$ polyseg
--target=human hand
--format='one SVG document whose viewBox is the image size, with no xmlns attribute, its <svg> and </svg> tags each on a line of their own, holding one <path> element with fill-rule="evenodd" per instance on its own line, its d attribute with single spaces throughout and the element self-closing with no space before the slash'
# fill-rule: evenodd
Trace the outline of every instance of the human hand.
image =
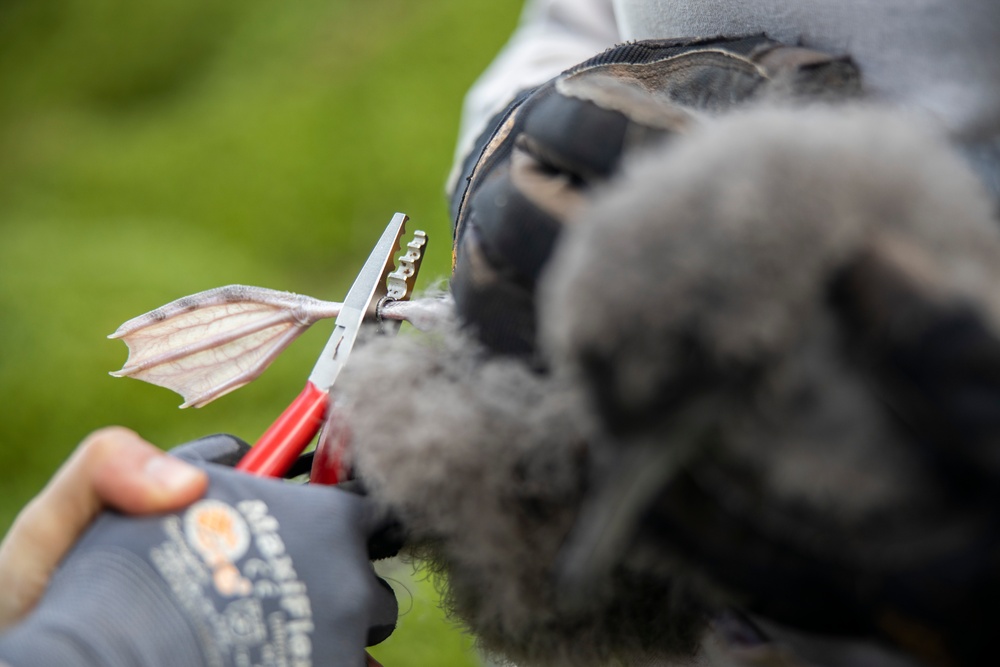
<svg viewBox="0 0 1000 667">
<path fill-rule="evenodd" d="M 103 510 L 111 508 L 126 514 L 142 515 L 176 510 L 191 503 L 203 494 L 208 484 L 208 477 L 204 471 L 167 454 L 124 427 L 110 427 L 95 432 L 85 439 L 38 496 L 21 511 L 0 547 L 0 589 L 5 592 L 0 598 L 0 630 L 18 621 L 34 608 L 47 586 L 53 571 L 83 533 Z"/>
<path fill-rule="evenodd" d="M 146 667 L 177 664 L 205 665 L 268 664 L 310 665 L 313 660 L 354 667 L 365 664 L 364 647 L 382 640 L 394 629 L 397 609 L 391 589 L 375 576 L 369 559 L 368 540 L 382 525 L 365 498 L 342 490 L 253 477 L 213 463 L 201 463 L 210 481 L 206 497 L 180 512 L 141 517 L 104 512 L 63 561 L 35 612 L 0 638 L 0 659 L 16 667 L 29 664 L 122 665 L 140 663 Z M 191 460 L 237 458 L 243 444 L 228 436 L 214 436 L 177 449 L 174 454 Z"/>
<path fill-rule="evenodd" d="M 764 98 L 844 98 L 858 93 L 859 74 L 848 58 L 783 45 L 761 36 L 734 39 L 660 40 L 629 43 L 609 50 L 516 99 L 480 138 L 464 164 L 463 177 L 451 200 L 455 225 L 455 273 L 451 284 L 458 314 L 494 352 L 531 357 L 536 348 L 535 287 L 564 226 L 589 206 L 590 195 L 617 175 L 624 159 L 688 131 L 701 120 Z"/>
</svg>

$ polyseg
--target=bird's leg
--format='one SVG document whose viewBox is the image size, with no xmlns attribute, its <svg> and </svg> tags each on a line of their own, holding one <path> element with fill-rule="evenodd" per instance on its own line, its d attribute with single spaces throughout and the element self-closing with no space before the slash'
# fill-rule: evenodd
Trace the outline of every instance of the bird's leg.
<svg viewBox="0 0 1000 667">
<path fill-rule="evenodd" d="M 294 340 L 318 320 L 337 316 L 342 304 L 323 301 L 302 295 L 256 287 L 232 285 L 187 296 L 124 323 L 110 338 L 121 338 L 129 348 L 129 356 L 124 367 L 111 375 L 119 377 L 132 377 L 176 391 L 185 399 L 184 407 L 199 407 L 252 381 Z"/>
<path fill-rule="evenodd" d="M 173 390 L 185 399 L 181 407 L 200 407 L 255 380 L 286 347 L 317 321 L 338 316 L 343 304 L 319 300 L 308 296 L 249 286 L 231 285 L 187 296 L 124 323 L 110 338 L 123 340 L 129 348 L 129 356 L 123 368 L 110 374 L 117 377 L 131 377 Z M 449 316 L 452 307 L 450 298 L 390 301 L 379 312 L 385 320 L 408 321 L 418 329 L 429 329 Z"/>
</svg>

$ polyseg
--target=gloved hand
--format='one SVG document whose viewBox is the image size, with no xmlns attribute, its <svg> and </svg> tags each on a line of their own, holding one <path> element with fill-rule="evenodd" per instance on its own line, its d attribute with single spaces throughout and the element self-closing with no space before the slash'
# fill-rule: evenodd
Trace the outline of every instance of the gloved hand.
<svg viewBox="0 0 1000 667">
<path fill-rule="evenodd" d="M 177 455 L 204 467 L 210 479 L 207 496 L 175 514 L 131 518 L 111 512 L 103 514 L 64 561 L 35 612 L 0 638 L 0 659 L 15 667 L 32 665 L 155 666 L 324 665 L 359 667 L 365 663 L 364 647 L 386 639 L 396 625 L 397 605 L 392 591 L 373 573 L 367 543 L 381 526 L 366 498 L 337 488 L 301 485 L 250 476 L 214 462 L 232 464 L 241 457 L 247 446 L 231 436 L 212 436 L 175 450 Z"/>
<path fill-rule="evenodd" d="M 681 134 L 700 119 L 764 98 L 843 98 L 855 95 L 860 89 L 859 74 L 850 60 L 796 47 L 787 47 L 759 35 L 752 38 L 644 41 L 619 46 L 573 68 L 553 80 L 519 96 L 485 131 L 464 163 L 463 177 L 452 197 L 455 263 L 452 289 L 459 315 L 494 352 L 531 357 L 535 350 L 535 286 L 563 226 L 585 207 L 592 191 L 613 178 L 626 156 Z"/>
</svg>

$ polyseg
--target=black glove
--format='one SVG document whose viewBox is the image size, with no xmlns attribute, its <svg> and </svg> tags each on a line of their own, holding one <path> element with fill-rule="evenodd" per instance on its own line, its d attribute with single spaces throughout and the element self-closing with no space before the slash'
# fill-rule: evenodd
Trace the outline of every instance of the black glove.
<svg viewBox="0 0 1000 667">
<path fill-rule="evenodd" d="M 586 205 L 590 192 L 613 177 L 628 154 L 669 140 L 703 116 L 718 113 L 766 96 L 842 98 L 856 94 L 860 87 L 858 72 L 849 59 L 782 45 L 762 36 L 731 39 L 641 41 L 613 48 L 573 68 L 536 89 L 523 93 L 492 122 L 464 163 L 463 180 L 452 197 L 451 211 L 454 221 L 455 263 L 452 290 L 460 316 L 494 352 L 530 356 L 535 352 L 535 286 L 564 224 Z"/>
<path fill-rule="evenodd" d="M 368 555 L 368 541 L 381 525 L 365 497 L 332 487 L 302 485 L 251 476 L 208 461 L 236 462 L 247 446 L 230 436 L 213 436 L 179 448 L 175 454 L 206 468 L 211 482 L 206 496 L 181 512 L 151 517 L 129 517 L 110 512 L 103 514 L 64 561 L 35 612 L 0 639 L 0 659 L 15 667 L 39 665 L 84 665 L 96 667 L 156 666 L 319 665 L 360 667 L 366 663 L 364 647 L 384 640 L 396 626 L 397 605 L 390 587 L 375 575 Z"/>
</svg>

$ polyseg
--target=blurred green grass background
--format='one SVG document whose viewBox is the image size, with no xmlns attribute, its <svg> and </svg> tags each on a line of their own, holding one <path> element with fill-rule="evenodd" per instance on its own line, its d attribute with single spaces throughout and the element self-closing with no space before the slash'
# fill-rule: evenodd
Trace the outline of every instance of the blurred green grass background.
<svg viewBox="0 0 1000 667">
<path fill-rule="evenodd" d="M 180 398 L 166 390 L 108 376 L 127 357 L 124 344 L 104 339 L 123 321 L 186 294 L 230 283 L 257 285 L 341 299 L 382 226 L 400 209 L 432 237 L 421 284 L 448 273 L 450 230 L 441 188 L 451 161 L 462 95 L 507 37 L 516 22 L 520 2 L 294 0 L 277 4 L 260 0 L 8 0 L 0 4 L 0 451 L 0 526 L 2 530 L 85 434 L 105 424 L 124 423 L 165 448 L 208 433 L 229 431 L 252 441 L 299 389 L 329 329 L 321 325 L 301 339 L 257 382 L 201 410 L 176 411 Z M 429 583 L 415 581 L 413 609 L 398 632 L 377 654 L 389 666 L 470 664 L 468 641 L 442 628 Z M 421 653 L 414 644 L 440 647 L 438 653 Z"/>
</svg>

